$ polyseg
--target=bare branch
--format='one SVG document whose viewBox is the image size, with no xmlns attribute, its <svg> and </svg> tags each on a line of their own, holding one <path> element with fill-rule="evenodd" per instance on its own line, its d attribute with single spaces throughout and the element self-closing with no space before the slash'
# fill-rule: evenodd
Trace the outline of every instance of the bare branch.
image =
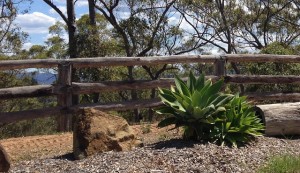
<svg viewBox="0 0 300 173">
<path fill-rule="evenodd" d="M 67 18 L 59 8 L 50 0 L 42 0 L 46 3 L 52 8 L 60 15 L 67 25 L 69 25 L 70 24 Z"/>
<path fill-rule="evenodd" d="M 143 56 L 149 51 L 153 48 L 153 45 L 155 37 L 157 34 L 158 30 L 161 26 L 161 24 L 163 21 L 167 13 L 172 6 L 175 2 L 177 0 L 174 0 L 172 1 L 168 4 L 167 5 L 164 11 L 160 17 L 160 18 L 153 31 L 152 34 L 151 38 L 147 46 L 147 48 L 146 48 L 137 55 L 138 56 Z"/>
</svg>

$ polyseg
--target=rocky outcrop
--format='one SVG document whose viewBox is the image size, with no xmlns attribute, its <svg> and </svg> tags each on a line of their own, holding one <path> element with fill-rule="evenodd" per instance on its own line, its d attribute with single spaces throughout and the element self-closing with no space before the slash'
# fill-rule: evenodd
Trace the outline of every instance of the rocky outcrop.
<svg viewBox="0 0 300 173">
<path fill-rule="evenodd" d="M 10 166 L 10 160 L 8 155 L 0 143 L 0 172 L 7 172 L 9 170 Z"/>
<path fill-rule="evenodd" d="M 81 159 L 99 152 L 112 151 L 127 151 L 132 149 L 135 147 L 142 146 L 141 140 L 137 140 L 131 128 L 126 121 L 126 120 L 118 116 L 108 114 L 92 108 L 84 108 L 81 113 L 76 115 L 74 119 L 73 142 L 73 151 L 75 159 Z"/>
</svg>

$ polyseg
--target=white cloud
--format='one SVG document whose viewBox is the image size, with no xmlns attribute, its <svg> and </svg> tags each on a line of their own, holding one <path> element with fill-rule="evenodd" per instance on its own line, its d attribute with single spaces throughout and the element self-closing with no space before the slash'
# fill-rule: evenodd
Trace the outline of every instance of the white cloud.
<svg viewBox="0 0 300 173">
<path fill-rule="evenodd" d="M 64 14 L 68 13 L 67 12 L 66 6 L 57 6 L 60 11 Z M 49 10 L 50 14 L 57 14 L 57 12 L 52 8 Z"/>
<path fill-rule="evenodd" d="M 179 21 L 179 18 L 173 16 L 168 19 L 168 20 L 171 25 L 177 25 Z"/>
<path fill-rule="evenodd" d="M 212 49 L 211 49 L 210 53 L 213 55 L 221 55 L 222 53 L 218 50 L 220 49 L 214 48 Z"/>
<path fill-rule="evenodd" d="M 80 7 L 87 6 L 88 6 L 88 1 L 77 1 L 76 4 L 76 6 Z"/>
<path fill-rule="evenodd" d="M 185 19 L 181 19 L 180 15 L 178 14 L 174 14 L 174 16 L 173 14 L 171 18 L 170 16 L 168 20 L 170 25 L 178 25 L 181 21 L 180 28 L 181 29 L 182 29 L 189 32 L 193 32 L 194 29 L 193 28 Z M 193 20 L 189 17 L 186 18 L 193 23 Z"/>
<path fill-rule="evenodd" d="M 116 15 L 118 15 L 120 19 L 124 20 L 129 18 L 130 16 L 130 12 L 125 11 L 121 11 L 119 12 L 118 10 L 118 14 Z"/>
<path fill-rule="evenodd" d="M 193 32 L 194 30 L 194 28 L 185 20 L 183 20 L 180 26 L 180 29 L 182 29 L 189 32 Z M 193 20 L 192 23 L 194 23 Z"/>
<path fill-rule="evenodd" d="M 34 12 L 32 13 L 22 14 L 18 15 L 15 21 L 21 28 L 24 31 L 29 33 L 30 34 L 44 33 L 48 33 L 48 28 L 56 23 L 56 19 L 47 15 L 43 13 L 38 12 Z"/>
<path fill-rule="evenodd" d="M 23 49 L 29 50 L 32 46 L 33 44 L 29 42 L 23 44 Z"/>
</svg>

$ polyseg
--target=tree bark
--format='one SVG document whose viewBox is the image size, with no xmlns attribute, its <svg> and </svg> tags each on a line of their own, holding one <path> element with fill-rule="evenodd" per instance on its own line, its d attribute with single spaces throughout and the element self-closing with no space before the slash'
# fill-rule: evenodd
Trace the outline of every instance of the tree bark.
<svg viewBox="0 0 300 173">
<path fill-rule="evenodd" d="M 258 111 L 258 114 L 264 117 L 265 121 L 266 128 L 265 131 L 265 135 L 270 136 L 277 136 L 296 135 L 300 135 L 300 102 L 295 102 L 297 103 L 283 103 L 277 104 L 257 105 L 256 107 Z"/>
<path fill-rule="evenodd" d="M 69 47 L 69 52 L 70 58 L 76 58 L 77 56 L 77 49 L 75 37 L 76 27 L 75 21 L 76 17 L 75 18 L 74 4 L 74 0 L 66 0 L 67 6 L 67 17 L 68 21 L 67 25 L 68 29 Z"/>
<path fill-rule="evenodd" d="M 89 8 L 89 13 L 90 25 L 95 26 L 96 26 L 96 19 L 95 21 L 96 16 L 95 9 L 95 5 L 94 0 L 88 0 Z"/>
<path fill-rule="evenodd" d="M 71 59 L 76 58 L 77 58 L 78 54 L 77 53 L 77 47 L 75 35 L 76 33 L 76 23 L 75 18 L 76 20 L 74 5 L 74 0 L 66 0 L 67 8 L 67 17 L 68 21 L 67 25 L 68 29 L 69 47 L 69 55 Z M 76 73 L 76 69 L 74 67 L 72 70 L 72 81 L 74 82 L 78 82 L 79 80 L 79 78 Z M 72 102 L 73 105 L 75 105 L 79 103 L 79 96 L 77 95 L 73 95 Z"/>
<path fill-rule="evenodd" d="M 98 37 L 97 33 L 98 33 L 97 29 L 96 28 L 96 19 L 95 4 L 94 0 L 88 0 L 89 10 L 89 22 L 92 27 L 92 31 L 91 29 L 90 33 L 92 36 L 93 37 Z M 98 93 L 93 93 L 92 95 L 92 99 L 93 103 L 97 103 L 99 102 L 99 98 L 100 94 Z M 94 46 L 92 46 L 91 55 L 93 57 L 97 57 L 99 56 L 97 48 Z M 94 76 L 94 80 L 97 81 L 99 80 L 99 77 L 97 73 L 95 73 Z M 97 69 L 96 68 L 93 70 L 97 72 Z M 93 43 L 96 44 L 98 43 Z"/>
</svg>

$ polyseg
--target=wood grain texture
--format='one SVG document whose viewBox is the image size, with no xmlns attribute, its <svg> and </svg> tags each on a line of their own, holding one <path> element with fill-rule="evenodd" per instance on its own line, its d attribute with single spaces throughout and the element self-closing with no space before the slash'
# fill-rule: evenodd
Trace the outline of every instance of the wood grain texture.
<svg viewBox="0 0 300 173">
<path fill-rule="evenodd" d="M 292 75 L 228 75 L 224 77 L 226 83 L 230 83 L 249 84 L 300 84 L 300 76 Z"/>
<path fill-rule="evenodd" d="M 268 136 L 272 136 L 293 135 L 300 135 L 300 102 L 296 102 L 294 103 L 285 103 L 275 104 L 257 105 L 257 106 L 261 111 L 264 115 L 266 123 L 266 127 L 265 134 Z"/>
<path fill-rule="evenodd" d="M 23 120 L 27 120 L 39 118 L 55 116 L 63 116 L 63 113 L 65 112 L 62 112 L 63 108 L 61 107 L 52 107 L 54 108 L 49 108 L 30 110 L 14 112 L 1 112 L 0 115 L 0 123 L 10 123 L 19 121 Z"/>
<path fill-rule="evenodd" d="M 49 96 L 53 95 L 52 90 L 53 90 L 53 86 L 51 85 L 36 85 L 34 86 L 27 86 L 8 88 L 4 88 L 0 89 L 0 99 L 6 99 L 19 98 L 36 97 Z"/>
<path fill-rule="evenodd" d="M 0 70 L 20 69 L 25 68 L 50 68 L 55 67 L 60 64 L 70 63 L 76 68 L 96 67 L 107 66 L 123 66 L 146 65 L 168 64 L 185 63 L 213 63 L 217 60 L 221 59 L 227 62 L 269 62 L 292 63 L 300 63 L 300 55 L 282 55 L 260 54 L 228 54 L 226 55 L 181 55 L 163 56 L 141 57 L 102 57 L 86 58 L 64 59 L 43 59 L 21 60 L 6 60 L 0 61 Z"/>
</svg>

